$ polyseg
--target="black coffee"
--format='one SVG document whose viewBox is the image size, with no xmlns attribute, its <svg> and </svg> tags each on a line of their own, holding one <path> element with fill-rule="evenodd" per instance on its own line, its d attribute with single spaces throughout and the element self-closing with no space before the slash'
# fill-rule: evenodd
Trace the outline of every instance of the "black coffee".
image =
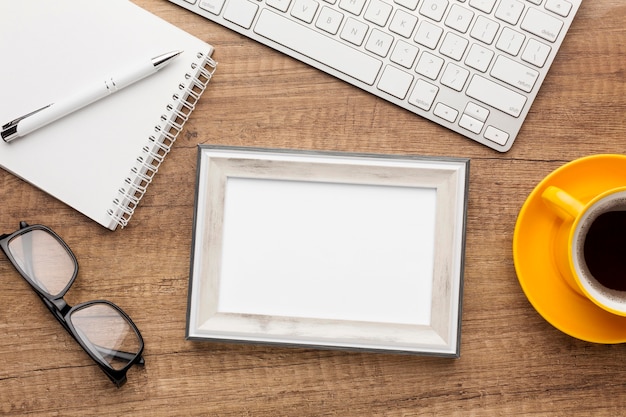
<svg viewBox="0 0 626 417">
<path fill-rule="evenodd" d="M 604 286 L 613 290 L 626 291 L 626 211 L 614 211 L 604 213 L 594 220 L 589 229 L 584 244 L 584 258 L 590 272 L 597 281 Z"/>
</svg>

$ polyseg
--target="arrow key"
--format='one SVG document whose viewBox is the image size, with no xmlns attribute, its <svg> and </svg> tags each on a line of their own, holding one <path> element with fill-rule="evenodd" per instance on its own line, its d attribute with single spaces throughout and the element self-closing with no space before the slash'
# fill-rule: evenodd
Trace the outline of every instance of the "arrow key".
<svg viewBox="0 0 626 417">
<path fill-rule="evenodd" d="M 459 126 L 460 126 L 476 134 L 480 133 L 483 127 L 484 123 L 467 115 L 468 114 L 463 114 L 459 122 Z"/>
<path fill-rule="evenodd" d="M 442 103 L 437 103 L 434 110 L 434 114 L 440 117 L 449 122 L 453 123 L 458 115 L 458 111 Z"/>
</svg>

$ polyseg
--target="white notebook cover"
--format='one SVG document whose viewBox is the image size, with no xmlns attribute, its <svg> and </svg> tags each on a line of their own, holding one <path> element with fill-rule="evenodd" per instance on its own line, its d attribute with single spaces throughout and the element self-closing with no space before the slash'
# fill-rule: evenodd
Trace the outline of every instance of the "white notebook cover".
<svg viewBox="0 0 626 417">
<path fill-rule="evenodd" d="M 183 50 L 183 54 L 155 74 L 11 143 L 0 142 L 0 166 L 50 194 L 111 230 L 127 223 L 156 170 L 213 73 L 215 63 L 210 58 L 213 47 L 126 0 L 101 0 L 97 1 L 61 0 L 47 2 L 13 1 L 1 0 L 0 8 L 0 124 L 4 124 L 32 111 L 54 102 L 83 85 L 109 76 L 140 57 L 151 58 L 170 51 Z"/>
</svg>

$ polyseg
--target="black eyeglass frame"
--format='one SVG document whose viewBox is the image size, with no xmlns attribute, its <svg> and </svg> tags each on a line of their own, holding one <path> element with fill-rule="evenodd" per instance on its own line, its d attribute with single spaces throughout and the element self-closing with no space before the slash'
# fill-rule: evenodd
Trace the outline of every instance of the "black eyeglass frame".
<svg viewBox="0 0 626 417">
<path fill-rule="evenodd" d="M 127 314 L 118 306 L 108 300 L 94 300 L 81 303 L 71 307 L 63 298 L 76 279 L 78 272 L 78 263 L 74 254 L 64 240 L 50 228 L 41 224 L 29 225 L 25 222 L 20 222 L 20 229 L 13 233 L 0 235 L 0 247 L 15 268 L 40 298 L 53 315 L 65 329 L 79 344 L 83 349 L 118 388 L 126 382 L 126 372 L 135 364 L 143 366 L 145 362 L 142 356 L 144 345 L 143 339 L 137 327 Z M 37 283 L 32 281 L 28 273 L 21 268 L 11 252 L 9 245 L 12 239 L 35 230 L 40 230 L 49 234 L 57 240 L 67 252 L 74 265 L 74 272 L 64 289 L 55 295 L 43 291 Z M 73 325 L 69 318 L 72 313 L 90 306 L 99 304 L 107 305 L 117 311 L 127 322 L 138 338 L 139 346 L 137 353 L 115 351 L 107 353 L 129 362 L 123 367 L 117 370 L 91 350 L 99 348 L 92 344 L 88 344 L 79 336 L 79 332 Z"/>
</svg>

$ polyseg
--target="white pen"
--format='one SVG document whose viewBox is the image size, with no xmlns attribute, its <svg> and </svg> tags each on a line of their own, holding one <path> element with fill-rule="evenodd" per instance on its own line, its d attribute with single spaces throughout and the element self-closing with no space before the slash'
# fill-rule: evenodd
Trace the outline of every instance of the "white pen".
<svg viewBox="0 0 626 417">
<path fill-rule="evenodd" d="M 132 68 L 128 68 L 124 71 L 103 80 L 99 80 L 92 85 L 87 85 L 82 89 L 61 100 L 55 102 L 22 116 L 3 125 L 0 132 L 2 139 L 7 143 L 12 141 L 82 108 L 115 92 L 148 76 L 155 73 L 183 52 L 181 50 L 164 54 L 137 64 Z"/>
</svg>

